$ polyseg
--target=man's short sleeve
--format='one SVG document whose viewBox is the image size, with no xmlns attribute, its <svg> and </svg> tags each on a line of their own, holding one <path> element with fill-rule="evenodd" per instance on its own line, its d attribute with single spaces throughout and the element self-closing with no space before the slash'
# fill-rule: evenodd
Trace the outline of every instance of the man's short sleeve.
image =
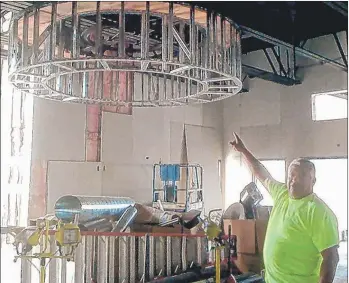
<svg viewBox="0 0 349 283">
<path fill-rule="evenodd" d="M 315 246 L 319 252 L 321 252 L 329 248 L 339 245 L 339 239 L 338 226 L 337 219 L 333 212 L 332 212 L 327 206 L 323 208 L 319 207 L 315 208 L 314 215 L 312 221 L 312 239 Z"/>
<path fill-rule="evenodd" d="M 286 184 L 275 181 L 270 179 L 266 179 L 265 184 L 265 185 L 269 192 L 274 202 L 275 203 L 280 200 L 283 196 L 287 195 L 288 193 L 287 189 Z"/>
</svg>

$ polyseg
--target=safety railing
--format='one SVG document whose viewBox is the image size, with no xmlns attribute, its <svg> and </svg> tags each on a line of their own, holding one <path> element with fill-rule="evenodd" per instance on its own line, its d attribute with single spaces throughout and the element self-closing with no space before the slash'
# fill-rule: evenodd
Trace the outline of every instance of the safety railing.
<svg viewBox="0 0 349 283">
<path fill-rule="evenodd" d="M 151 234 L 141 233 L 122 233 L 100 232 L 82 232 L 82 241 L 76 249 L 74 257 L 74 262 L 68 262 L 63 259 L 53 259 L 47 264 L 46 283 L 125 283 L 146 282 L 157 277 L 170 276 L 184 271 L 196 265 L 205 265 L 209 260 L 209 254 L 207 251 L 207 240 L 204 235 L 152 233 Z M 39 260 L 32 259 L 32 261 L 21 259 L 22 277 L 21 283 L 34 283 L 39 282 L 39 273 L 35 266 L 39 266 Z M 51 252 L 55 252 L 58 249 L 54 240 L 54 236 L 51 236 Z"/>
</svg>

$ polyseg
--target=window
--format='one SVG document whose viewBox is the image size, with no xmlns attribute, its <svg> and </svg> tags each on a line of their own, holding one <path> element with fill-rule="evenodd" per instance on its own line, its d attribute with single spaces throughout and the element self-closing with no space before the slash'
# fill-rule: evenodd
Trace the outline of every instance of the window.
<svg viewBox="0 0 349 283">
<path fill-rule="evenodd" d="M 344 119 L 348 117 L 347 115 L 348 91 L 346 90 L 338 90 L 340 91 L 335 91 L 323 93 L 314 94 L 312 97 L 312 119 L 315 121 L 329 120 L 340 119 Z"/>
<path fill-rule="evenodd" d="M 240 193 L 247 184 L 252 181 L 252 175 L 250 171 L 243 161 L 238 157 L 234 157 L 230 155 L 226 161 L 225 184 L 225 208 L 228 208 L 232 204 L 240 200 Z"/>
<path fill-rule="evenodd" d="M 263 164 L 273 177 L 275 179 L 280 182 L 285 182 L 286 178 L 286 164 L 285 160 L 261 160 L 262 165 Z M 269 193 L 265 187 L 257 180 L 256 179 L 256 184 L 258 188 L 261 192 L 263 196 L 263 199 L 260 204 L 263 205 L 267 206 L 271 206 L 273 205 L 273 201 Z"/>
<path fill-rule="evenodd" d="M 225 208 L 226 208 L 233 203 L 239 201 L 240 197 L 240 193 L 246 185 L 255 179 L 246 164 L 238 158 L 228 157 L 226 165 L 227 171 L 226 175 L 225 202 Z M 261 160 L 261 162 L 267 169 L 275 179 L 281 182 L 285 182 L 286 176 L 286 164 L 285 160 Z M 259 181 L 255 180 L 257 186 L 263 195 L 263 199 L 260 205 L 272 206 L 273 202 L 269 193 Z"/>
<path fill-rule="evenodd" d="M 314 191 L 332 210 L 336 214 L 338 221 L 339 231 L 347 230 L 347 211 L 348 207 L 347 200 L 348 200 L 347 195 L 348 195 L 347 191 L 348 185 L 347 180 L 348 174 L 347 163 L 347 159 L 341 159 L 316 159 L 310 160 L 315 164 L 316 172 L 316 177 L 317 181 L 314 187 Z"/>
</svg>

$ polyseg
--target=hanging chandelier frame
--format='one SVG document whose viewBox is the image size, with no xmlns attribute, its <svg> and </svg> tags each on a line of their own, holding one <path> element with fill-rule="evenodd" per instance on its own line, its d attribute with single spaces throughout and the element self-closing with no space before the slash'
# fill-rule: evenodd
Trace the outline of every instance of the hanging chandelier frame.
<svg viewBox="0 0 349 283">
<path fill-rule="evenodd" d="M 126 2 L 90 2 L 83 2 L 63 3 L 57 2 L 47 6 L 34 6 L 32 11 L 27 11 L 23 14 L 12 19 L 9 55 L 9 79 L 18 90 L 44 98 L 78 103 L 116 105 L 131 105 L 135 107 L 177 106 L 218 101 L 236 94 L 242 89 L 241 74 L 241 46 L 239 30 L 233 22 L 213 12 L 206 11 L 194 6 L 161 2 Z M 140 30 L 132 32 L 126 25 L 130 20 L 131 14 L 139 22 Z M 133 88 L 126 87 L 126 91 L 120 91 L 120 82 L 125 83 L 125 79 L 127 84 L 132 84 Z M 82 32 L 92 39 L 86 43 L 81 36 Z M 106 21 L 112 23 L 106 27 L 101 23 Z M 91 20 L 91 16 L 96 18 L 95 24 Z M 50 9 L 50 17 L 46 16 Z M 93 46 L 85 46 L 93 42 Z"/>
</svg>

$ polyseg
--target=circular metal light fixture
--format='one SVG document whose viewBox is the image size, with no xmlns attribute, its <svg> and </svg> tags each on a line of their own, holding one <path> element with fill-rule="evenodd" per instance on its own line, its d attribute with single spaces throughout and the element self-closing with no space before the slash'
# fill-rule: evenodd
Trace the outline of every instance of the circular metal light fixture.
<svg viewBox="0 0 349 283">
<path fill-rule="evenodd" d="M 236 94 L 242 89 L 241 74 L 241 51 L 240 34 L 233 22 L 213 12 L 209 12 L 194 6 L 162 2 L 54 2 L 47 6 L 35 6 L 12 19 L 10 31 L 9 62 L 10 80 L 17 89 L 44 98 L 81 103 L 113 105 L 130 105 L 136 107 L 174 106 L 217 101 Z"/>
</svg>

